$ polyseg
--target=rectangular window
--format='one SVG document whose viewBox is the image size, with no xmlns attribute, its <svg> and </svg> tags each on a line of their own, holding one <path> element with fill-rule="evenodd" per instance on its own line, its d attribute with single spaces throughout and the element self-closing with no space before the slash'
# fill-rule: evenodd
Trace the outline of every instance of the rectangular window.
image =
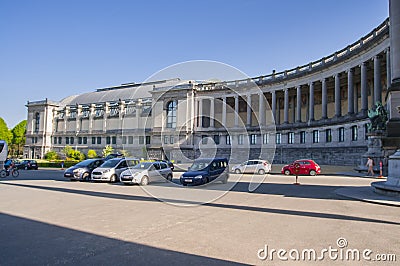
<svg viewBox="0 0 400 266">
<path fill-rule="evenodd" d="M 263 144 L 268 144 L 269 142 L 269 134 L 267 133 L 265 134 L 263 134 Z"/>
<path fill-rule="evenodd" d="M 230 135 L 227 135 L 226 138 L 226 145 L 231 145 L 232 139 Z"/>
<path fill-rule="evenodd" d="M 92 137 L 92 144 L 96 144 L 96 137 Z"/>
<path fill-rule="evenodd" d="M 106 142 L 107 146 L 109 144 L 111 144 L 111 140 L 110 136 L 107 136 L 106 138 Z"/>
<path fill-rule="evenodd" d="M 124 136 L 122 138 L 122 144 L 127 144 L 127 138 L 128 137 Z"/>
<path fill-rule="evenodd" d="M 238 134 L 238 143 L 239 145 L 243 145 L 244 137 L 241 133 L 239 136 Z"/>
<path fill-rule="evenodd" d="M 78 144 L 82 144 L 82 137 L 78 137 Z"/>
<path fill-rule="evenodd" d="M 101 144 L 102 140 L 102 138 L 101 137 L 97 137 L 97 144 Z"/>
<path fill-rule="evenodd" d="M 147 136 L 145 137 L 146 141 L 146 145 L 152 144 L 151 143 L 151 137 L 149 136 Z"/>
<path fill-rule="evenodd" d="M 345 137 L 344 136 L 344 130 L 345 132 L 344 127 L 340 127 L 342 128 L 339 128 L 339 137 L 338 141 L 340 142 L 344 142 Z"/>
<path fill-rule="evenodd" d="M 358 130 L 357 126 L 352 126 L 351 130 L 352 136 L 352 141 L 357 141 L 358 139 Z"/>
<path fill-rule="evenodd" d="M 326 129 L 326 134 L 325 132 L 326 138 L 326 142 L 332 142 L 332 130 L 330 129 Z"/>
<path fill-rule="evenodd" d="M 281 144 L 281 133 L 277 133 L 276 136 L 276 144 Z"/>
<path fill-rule="evenodd" d="M 144 136 L 139 136 L 139 144 L 142 145 L 144 144 Z"/>
<path fill-rule="evenodd" d="M 169 136 L 164 136 L 164 144 L 168 144 L 169 142 Z"/>
<path fill-rule="evenodd" d="M 313 133 L 313 143 L 319 143 L 319 131 L 318 130 L 314 130 Z"/>
<path fill-rule="evenodd" d="M 116 144 L 117 140 L 117 138 L 118 137 L 114 136 L 112 138 L 112 144 Z"/>
<path fill-rule="evenodd" d="M 65 140 L 66 140 L 66 144 L 70 144 L 69 137 L 66 137 Z"/>
<path fill-rule="evenodd" d="M 218 145 L 220 144 L 220 139 L 219 135 L 214 135 L 213 138 L 215 144 Z"/>
<path fill-rule="evenodd" d="M 54 137 L 54 144 L 57 144 L 57 137 Z"/>
<path fill-rule="evenodd" d="M 207 136 L 206 135 L 202 135 L 202 144 L 207 144 Z"/>
<path fill-rule="evenodd" d="M 71 137 L 70 140 L 70 144 L 74 144 L 74 137 Z"/>
<path fill-rule="evenodd" d="M 253 145 L 257 144 L 257 135 L 255 134 L 251 134 L 250 137 L 250 144 Z"/>
<path fill-rule="evenodd" d="M 294 144 L 294 132 L 289 132 L 288 135 L 288 144 Z"/>
<path fill-rule="evenodd" d="M 368 130 L 368 124 L 365 124 L 364 127 L 364 136 L 365 140 L 368 140 L 368 134 L 367 136 Z"/>
<path fill-rule="evenodd" d="M 62 137 L 58 137 L 58 144 L 61 144 L 62 142 Z"/>
<path fill-rule="evenodd" d="M 87 137 L 83 137 L 83 144 L 87 144 Z"/>
<path fill-rule="evenodd" d="M 301 131 L 300 134 L 300 143 L 306 143 L 306 132 L 305 131 Z"/>
<path fill-rule="evenodd" d="M 128 136 L 128 144 L 133 144 L 133 136 Z"/>
<path fill-rule="evenodd" d="M 170 144 L 174 144 L 174 136 L 170 136 Z"/>
</svg>

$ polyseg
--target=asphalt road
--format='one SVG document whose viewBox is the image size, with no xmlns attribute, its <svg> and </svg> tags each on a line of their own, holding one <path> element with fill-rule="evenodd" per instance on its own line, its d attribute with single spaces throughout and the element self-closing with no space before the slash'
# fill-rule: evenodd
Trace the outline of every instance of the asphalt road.
<svg viewBox="0 0 400 266">
<path fill-rule="evenodd" d="M 400 208 L 373 204 L 344 198 L 335 194 L 336 189 L 349 186 L 364 187 L 376 180 L 354 177 L 334 176 L 300 177 L 301 186 L 293 185 L 294 176 L 269 175 L 252 194 L 248 190 L 252 175 L 244 175 L 235 186 L 233 180 L 239 179 L 239 175 L 232 175 L 232 181 L 226 185 L 212 184 L 203 188 L 185 188 L 172 184 L 152 184 L 145 191 L 139 186 L 126 186 L 119 184 L 80 182 L 72 182 L 62 177 L 62 171 L 52 170 L 22 171 L 19 177 L 0 179 L 0 265 L 54 265 L 58 264 L 79 265 L 205 265 L 224 264 L 305 265 L 311 263 L 306 252 L 302 260 L 304 250 L 315 250 L 317 263 L 328 265 L 381 265 L 396 265 L 396 262 L 379 262 L 375 259 L 393 260 L 392 253 L 400 261 Z M 360 251 L 361 260 L 346 260 L 346 252 L 350 249 Z M 205 194 L 208 204 L 198 204 Z M 365 257 L 361 256 L 365 250 L 372 250 Z M 300 255 L 296 261 L 296 249 Z M 179 174 L 174 175 L 176 183 Z"/>
</svg>

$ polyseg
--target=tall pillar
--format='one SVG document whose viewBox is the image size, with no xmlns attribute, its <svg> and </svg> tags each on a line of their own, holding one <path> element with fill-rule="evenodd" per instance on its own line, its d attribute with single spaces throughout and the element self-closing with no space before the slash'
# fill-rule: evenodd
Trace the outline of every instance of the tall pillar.
<svg viewBox="0 0 400 266">
<path fill-rule="evenodd" d="M 352 68 L 348 70 L 348 114 L 350 115 L 354 114 L 354 86 L 353 81 L 354 69 Z"/>
<path fill-rule="evenodd" d="M 252 112 L 251 103 L 252 105 L 251 100 L 251 94 L 248 94 L 247 97 L 247 101 L 246 99 L 247 105 L 247 115 L 246 124 L 247 126 L 251 126 L 252 122 Z"/>
<path fill-rule="evenodd" d="M 284 124 L 287 124 L 289 119 L 289 92 L 288 88 L 285 88 L 284 91 Z"/>
<path fill-rule="evenodd" d="M 237 95 L 234 96 L 235 102 L 235 107 L 234 122 L 234 126 L 237 127 L 238 127 L 239 121 L 239 96 Z"/>
<path fill-rule="evenodd" d="M 290 120 L 293 124 L 296 120 L 296 114 L 295 101 L 295 97 L 293 96 L 291 97 L 289 97 L 290 103 L 291 101 L 291 106 L 293 107 L 292 109 L 291 116 L 292 114 L 292 118 Z"/>
<path fill-rule="evenodd" d="M 355 86 L 354 89 L 354 113 L 357 114 L 358 112 L 358 99 L 359 95 L 358 90 L 358 86 Z"/>
<path fill-rule="evenodd" d="M 381 57 L 380 55 L 376 55 L 374 58 L 374 105 L 378 102 L 382 102 L 382 97 L 381 78 L 381 68 L 380 64 L 381 62 Z"/>
<path fill-rule="evenodd" d="M 313 82 L 310 82 L 309 87 L 309 121 L 314 121 L 315 117 L 314 112 L 314 86 Z"/>
<path fill-rule="evenodd" d="M 326 119 L 328 118 L 327 111 L 327 89 L 326 78 L 324 78 L 321 80 L 322 84 L 322 119 Z"/>
<path fill-rule="evenodd" d="M 222 100 L 222 125 L 226 127 L 227 127 L 226 122 L 226 116 L 227 108 L 226 97 L 223 97 Z"/>
<path fill-rule="evenodd" d="M 260 93 L 259 96 L 259 126 L 264 126 L 265 124 L 265 115 L 266 111 L 265 108 L 265 98 L 263 93 Z"/>
<path fill-rule="evenodd" d="M 361 111 L 366 114 L 366 113 L 368 109 L 368 100 L 367 73 L 367 63 L 365 62 L 364 61 L 361 65 Z"/>
<path fill-rule="evenodd" d="M 210 98 L 210 125 L 211 128 L 214 128 L 215 124 L 214 121 L 215 115 L 215 111 L 214 106 L 215 102 L 214 98 Z"/>
<path fill-rule="evenodd" d="M 273 118 L 275 122 L 275 124 L 279 124 L 277 123 L 278 119 L 277 121 L 276 110 L 277 102 L 276 95 L 276 91 L 272 91 L 272 112 Z"/>
<path fill-rule="evenodd" d="M 199 112 L 198 117 L 199 121 L 198 119 L 199 123 L 198 124 L 201 129 L 203 126 L 203 100 L 201 97 L 198 101 L 199 107 Z"/>
<path fill-rule="evenodd" d="M 278 98 L 277 101 L 276 119 L 276 124 L 279 125 L 281 124 L 281 107 L 280 98 Z"/>
<path fill-rule="evenodd" d="M 391 83 L 391 66 L 390 53 L 390 49 L 389 47 L 385 50 L 386 54 L 386 73 L 387 83 L 387 87 L 389 87 Z"/>
<path fill-rule="evenodd" d="M 296 102 L 297 117 L 296 122 L 301 122 L 301 86 L 297 86 L 296 91 L 297 89 L 297 104 Z"/>
<path fill-rule="evenodd" d="M 340 77 L 338 72 L 334 77 L 335 81 L 335 115 L 336 117 L 340 117 L 341 115 L 341 102 L 340 85 Z"/>
</svg>

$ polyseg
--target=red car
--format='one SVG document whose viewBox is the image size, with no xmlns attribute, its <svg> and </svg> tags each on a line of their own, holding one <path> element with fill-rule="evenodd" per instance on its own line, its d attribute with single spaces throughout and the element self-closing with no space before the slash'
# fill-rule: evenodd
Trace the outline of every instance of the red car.
<svg viewBox="0 0 400 266">
<path fill-rule="evenodd" d="M 313 176 L 321 173 L 321 169 L 319 165 L 314 161 L 309 159 L 303 159 L 301 160 L 297 160 L 292 163 L 293 164 L 286 165 L 282 168 L 281 173 L 286 175 L 295 174 L 296 174 L 296 165 L 298 170 L 298 175 L 309 175 Z"/>
</svg>

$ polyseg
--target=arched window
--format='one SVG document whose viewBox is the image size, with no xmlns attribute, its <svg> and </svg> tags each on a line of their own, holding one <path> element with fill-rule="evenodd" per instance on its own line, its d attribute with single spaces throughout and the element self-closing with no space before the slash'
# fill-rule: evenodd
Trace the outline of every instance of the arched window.
<svg viewBox="0 0 400 266">
<path fill-rule="evenodd" d="M 35 122 L 34 131 L 35 133 L 39 132 L 40 122 L 40 115 L 37 111 L 37 113 L 35 113 Z"/>
<path fill-rule="evenodd" d="M 167 105 L 167 123 L 166 127 L 169 128 L 176 128 L 176 111 L 177 107 L 176 105 L 176 101 L 170 101 Z"/>
</svg>

